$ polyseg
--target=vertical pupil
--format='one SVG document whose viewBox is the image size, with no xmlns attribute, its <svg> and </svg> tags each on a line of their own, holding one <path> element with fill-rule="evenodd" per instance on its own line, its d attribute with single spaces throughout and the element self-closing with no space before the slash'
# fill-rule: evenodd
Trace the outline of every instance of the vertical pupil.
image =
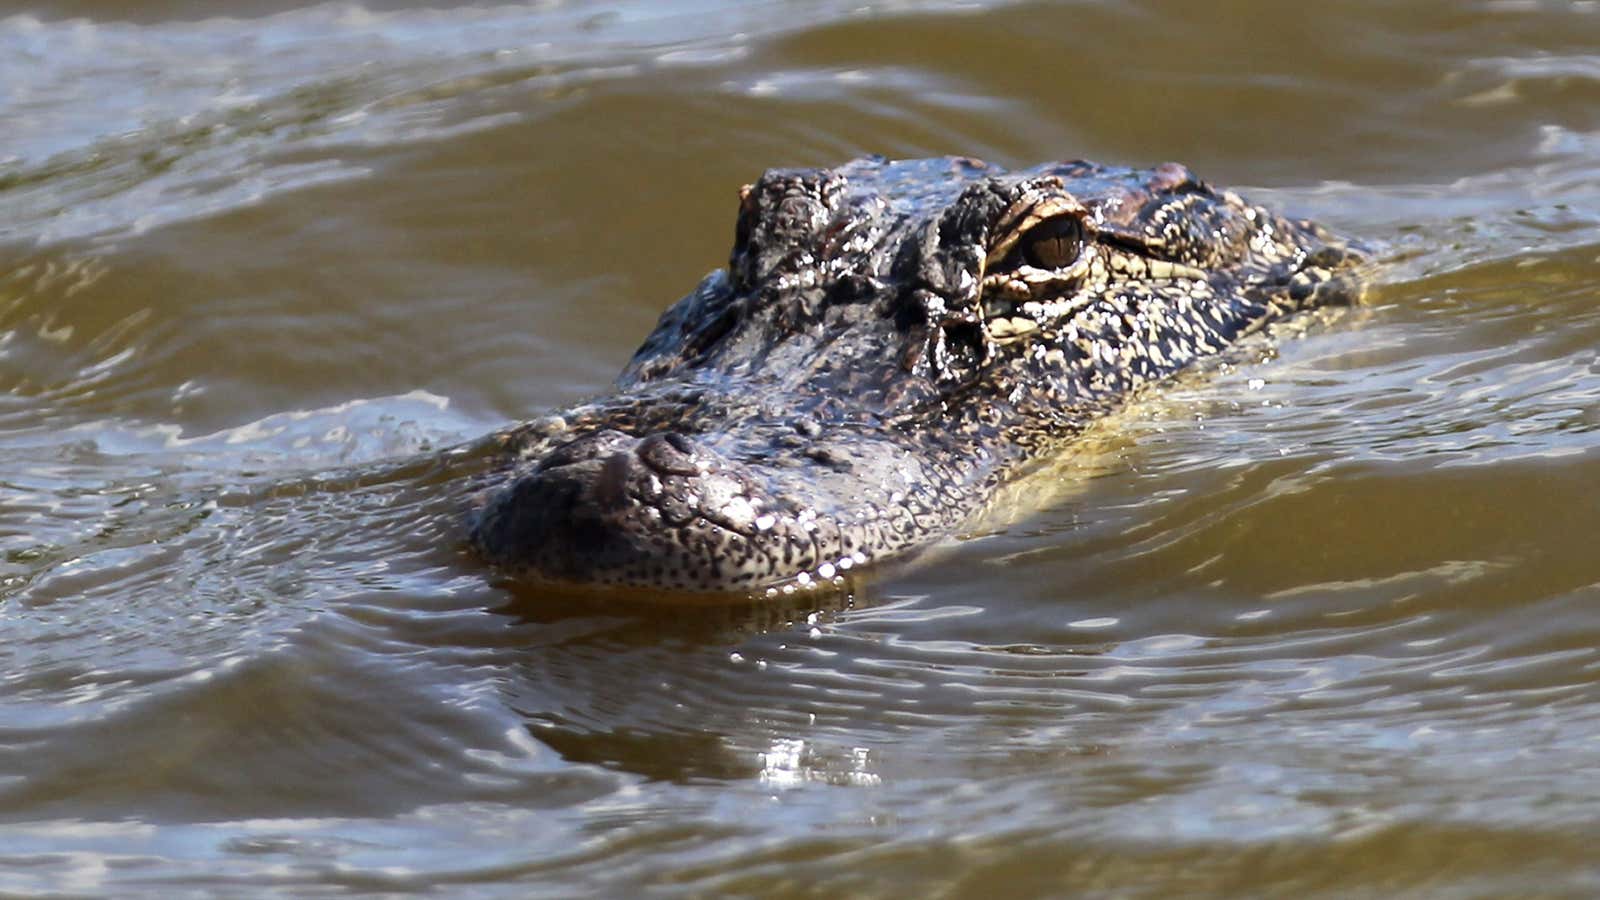
<svg viewBox="0 0 1600 900">
<path fill-rule="evenodd" d="M 1043 223 L 1033 229 L 1025 236 L 1024 261 L 1037 268 L 1059 269 L 1070 265 L 1079 256 L 1081 239 L 1081 226 L 1076 218 L 1064 216 Z"/>
</svg>

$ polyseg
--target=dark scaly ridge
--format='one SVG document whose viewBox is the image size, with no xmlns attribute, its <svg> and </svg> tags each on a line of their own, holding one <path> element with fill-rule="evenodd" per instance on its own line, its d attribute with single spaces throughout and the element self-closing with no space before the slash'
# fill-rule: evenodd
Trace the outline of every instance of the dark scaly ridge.
<svg viewBox="0 0 1600 900">
<path fill-rule="evenodd" d="M 1015 477 L 1134 392 L 1295 311 L 1356 298 L 1358 254 L 1315 224 L 1280 217 L 1206 184 L 1176 163 L 1141 171 L 1068 161 L 1017 173 L 960 158 L 892 162 L 868 157 L 831 170 L 772 170 L 743 192 L 730 262 L 666 312 L 606 396 L 504 433 L 509 459 L 472 523 L 472 543 L 485 558 L 506 569 L 542 580 L 588 586 L 741 594 L 828 581 L 853 568 L 906 555 L 949 534 L 983 507 L 1000 483 Z"/>
</svg>

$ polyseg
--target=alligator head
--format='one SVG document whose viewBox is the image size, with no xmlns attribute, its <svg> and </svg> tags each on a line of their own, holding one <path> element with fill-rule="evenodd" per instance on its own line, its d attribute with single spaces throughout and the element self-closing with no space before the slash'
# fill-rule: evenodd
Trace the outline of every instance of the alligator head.
<svg viewBox="0 0 1600 900">
<path fill-rule="evenodd" d="M 834 580 L 849 569 L 907 554 L 946 536 L 983 507 L 996 488 L 1144 384 L 1163 378 L 1289 312 L 1354 298 L 1356 254 L 1316 225 L 1279 217 L 1170 164 L 1142 171 L 1068 162 L 1012 173 L 966 158 L 890 162 L 872 157 L 827 170 L 774 170 L 744 190 L 730 262 L 668 310 L 605 397 L 507 432 L 514 458 L 472 524 L 472 542 L 492 563 L 539 579 L 584 585 L 745 594 Z"/>
</svg>

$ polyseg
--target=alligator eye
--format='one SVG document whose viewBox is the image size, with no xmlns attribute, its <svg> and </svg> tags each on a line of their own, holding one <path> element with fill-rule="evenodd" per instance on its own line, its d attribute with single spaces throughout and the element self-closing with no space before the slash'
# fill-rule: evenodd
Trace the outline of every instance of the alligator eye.
<svg viewBox="0 0 1600 900">
<path fill-rule="evenodd" d="M 1047 220 L 1027 232 L 1020 241 L 1023 261 L 1032 267 L 1044 269 L 1060 269 L 1068 267 L 1076 261 L 1081 252 L 1084 239 L 1084 231 L 1082 223 L 1076 216 L 1064 215 Z"/>
</svg>

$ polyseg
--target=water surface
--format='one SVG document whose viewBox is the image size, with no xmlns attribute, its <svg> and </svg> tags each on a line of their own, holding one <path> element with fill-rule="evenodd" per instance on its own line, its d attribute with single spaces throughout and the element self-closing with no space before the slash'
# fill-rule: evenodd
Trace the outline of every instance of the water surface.
<svg viewBox="0 0 1600 900">
<path fill-rule="evenodd" d="M 467 5 L 58 1 L 0 17 L 0 808 L 0 891 L 169 896 L 275 886 L 299 894 L 440 889 L 482 895 L 662 893 L 1171 896 L 1588 896 L 1600 889 L 1600 553 L 1600 8 L 1593 2 L 1072 3 L 642 2 Z M 862 154 L 980 156 L 1011 167 L 1076 156 L 1138 166 L 1181 159 L 1206 178 L 1369 242 L 1389 264 L 1363 307 L 1298 323 L 1106 421 L 1028 490 L 1053 497 L 1045 509 L 979 523 L 925 564 L 860 584 L 847 596 L 746 609 L 598 606 L 502 585 L 460 549 L 465 460 L 436 451 L 604 389 L 662 310 L 726 257 L 739 188 L 769 166 L 828 165 Z"/>
</svg>

